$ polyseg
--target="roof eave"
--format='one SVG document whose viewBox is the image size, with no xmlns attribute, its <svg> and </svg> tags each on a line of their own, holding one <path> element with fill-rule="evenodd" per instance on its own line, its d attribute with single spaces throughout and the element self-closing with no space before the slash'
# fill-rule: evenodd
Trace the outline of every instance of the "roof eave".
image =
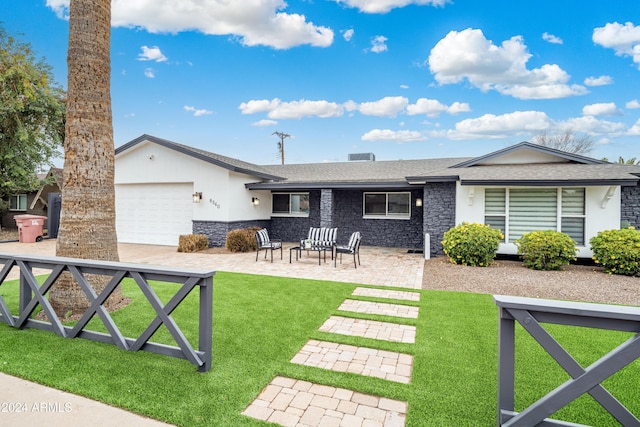
<svg viewBox="0 0 640 427">
<path fill-rule="evenodd" d="M 460 185 L 467 186 L 552 186 L 556 187 L 561 186 L 609 186 L 613 185 L 620 186 L 624 186 L 637 185 L 638 179 L 582 179 L 564 180 L 560 179 L 552 180 L 515 180 L 493 179 L 462 179 Z"/>
<path fill-rule="evenodd" d="M 250 190 L 266 190 L 279 191 L 302 190 L 335 189 L 409 189 L 413 187 L 405 181 L 364 182 L 285 182 L 275 182 L 249 183 L 244 186 Z"/>
</svg>

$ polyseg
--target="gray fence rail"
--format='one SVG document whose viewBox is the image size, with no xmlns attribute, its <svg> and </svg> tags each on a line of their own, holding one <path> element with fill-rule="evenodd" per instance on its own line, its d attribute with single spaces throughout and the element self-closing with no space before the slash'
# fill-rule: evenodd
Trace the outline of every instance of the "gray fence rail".
<svg viewBox="0 0 640 427">
<path fill-rule="evenodd" d="M 82 338 L 115 345 L 121 349 L 129 351 L 145 351 L 185 359 L 197 366 L 200 372 L 206 372 L 211 368 L 212 354 L 213 278 L 215 271 L 204 271 L 112 262 L 53 257 L 0 254 L 0 291 L 11 269 L 20 268 L 20 290 L 19 313 L 13 315 L 0 294 L 0 321 L 16 328 L 32 328 L 51 331 L 64 338 Z M 124 337 L 103 304 L 125 278 L 132 278 L 155 311 L 156 316 L 137 338 Z M 77 282 L 91 305 L 74 326 L 64 326 L 53 309 L 46 295 L 64 271 L 69 272 Z M 176 323 L 171 314 L 195 287 L 199 288 L 199 307 L 198 348 L 196 351 Z M 148 281 L 179 283 L 183 284 L 171 299 L 164 305 Z M 163 323 L 178 345 L 172 346 L 148 341 Z M 111 278 L 102 292 L 96 294 L 85 274 L 105 275 Z M 109 333 L 84 329 L 95 314 L 100 318 Z M 32 314 L 39 305 L 50 321 L 41 321 L 32 318 Z M 41 286 L 35 278 L 34 269 L 41 269 L 47 277 Z"/>
<path fill-rule="evenodd" d="M 602 382 L 640 357 L 640 308 L 632 307 L 526 298 L 493 295 L 494 300 L 499 309 L 499 355 L 498 378 L 498 426 L 510 427 L 547 426 L 580 426 L 575 424 L 554 420 L 548 417 L 583 394 L 588 393 L 624 427 L 640 427 L 639 419 L 604 388 Z M 570 379 L 519 413 L 514 411 L 515 324 L 516 320 L 569 375 Z M 632 337 L 599 359 L 588 367 L 583 368 L 540 324 L 545 323 L 579 326 L 636 333 Z"/>
</svg>

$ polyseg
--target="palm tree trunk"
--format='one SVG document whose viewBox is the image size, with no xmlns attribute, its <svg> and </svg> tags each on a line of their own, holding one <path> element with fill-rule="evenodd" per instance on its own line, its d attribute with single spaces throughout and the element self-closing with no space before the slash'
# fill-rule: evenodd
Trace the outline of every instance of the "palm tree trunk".
<svg viewBox="0 0 640 427">
<path fill-rule="evenodd" d="M 56 251 L 57 256 L 89 259 L 118 261 L 118 257 L 115 223 L 114 152 L 110 86 L 110 36 L 111 0 L 71 0 L 69 26 L 67 114 L 64 145 L 65 157 L 64 162 L 61 218 Z M 81 313 L 88 305 L 88 300 L 73 279 L 68 275 L 51 289 L 49 296 L 52 305 L 59 316 Z M 97 293 L 105 287 L 107 277 L 91 277 L 91 283 Z M 112 303 L 122 298 L 116 294 L 112 299 Z"/>
</svg>

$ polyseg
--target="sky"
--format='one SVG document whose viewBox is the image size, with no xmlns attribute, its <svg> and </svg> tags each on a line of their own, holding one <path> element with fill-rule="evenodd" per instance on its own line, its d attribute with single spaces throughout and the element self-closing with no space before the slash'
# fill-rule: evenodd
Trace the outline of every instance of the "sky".
<svg viewBox="0 0 640 427">
<path fill-rule="evenodd" d="M 284 134 L 286 164 L 347 161 L 349 153 L 373 153 L 378 160 L 481 156 L 523 141 L 542 133 L 553 134 L 570 130 L 579 136 L 587 135 L 595 142 L 591 157 L 613 160 L 640 158 L 640 2 L 635 0 L 537 0 L 289 0 L 112 0 L 111 89 L 115 147 L 146 134 L 258 164 L 279 164 L 278 133 Z M 68 0 L 1 0 L 0 23 L 7 32 L 32 45 L 37 56 L 52 66 L 55 79 L 64 88 L 67 84 Z"/>
</svg>

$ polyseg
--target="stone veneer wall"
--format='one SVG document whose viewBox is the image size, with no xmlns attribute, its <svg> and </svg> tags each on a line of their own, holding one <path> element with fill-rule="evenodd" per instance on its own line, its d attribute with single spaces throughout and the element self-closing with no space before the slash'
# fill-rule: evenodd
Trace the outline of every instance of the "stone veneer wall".
<svg viewBox="0 0 640 427">
<path fill-rule="evenodd" d="M 271 222 L 268 228 L 271 236 L 280 239 L 284 242 L 298 242 L 299 240 L 307 237 L 310 227 L 319 227 L 321 222 L 320 217 L 320 206 L 321 192 L 318 190 L 309 191 L 309 207 L 310 211 L 308 217 L 272 217 Z"/>
<path fill-rule="evenodd" d="M 230 222 L 208 221 L 193 221 L 192 230 L 193 234 L 203 234 L 207 236 L 209 244 L 209 247 L 224 247 L 226 243 L 226 235 L 230 230 L 252 227 L 270 228 L 269 227 L 270 220 L 255 220 L 253 221 L 238 221 Z"/>
<path fill-rule="evenodd" d="M 445 232 L 455 225 L 455 214 L 456 204 L 455 200 L 456 194 L 456 183 L 441 183 L 429 184 L 424 187 L 424 194 L 423 203 L 425 211 L 424 220 L 424 232 L 430 234 L 430 239 L 431 255 L 442 255 L 444 254 L 441 242 Z"/>
<path fill-rule="evenodd" d="M 628 221 L 630 225 L 635 227 L 636 229 L 640 228 L 640 186 L 625 186 L 621 188 L 621 221 Z"/>
<path fill-rule="evenodd" d="M 364 190 L 333 190 L 334 213 L 333 226 L 338 228 L 338 244 L 347 244 L 351 233 L 361 231 L 363 245 L 419 249 L 423 247 L 424 241 L 422 230 L 422 207 L 417 207 L 413 204 L 416 198 L 422 198 L 422 190 L 411 191 L 412 195 L 411 218 L 407 220 L 381 219 L 363 219 L 363 196 Z"/>
</svg>

